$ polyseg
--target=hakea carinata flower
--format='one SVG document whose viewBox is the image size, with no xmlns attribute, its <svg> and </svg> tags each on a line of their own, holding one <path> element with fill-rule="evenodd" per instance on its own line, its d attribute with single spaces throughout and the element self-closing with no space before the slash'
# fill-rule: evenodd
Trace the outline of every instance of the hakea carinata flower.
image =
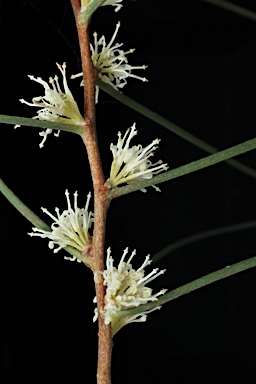
<svg viewBox="0 0 256 384">
<path fill-rule="evenodd" d="M 65 193 L 67 201 L 68 209 L 63 211 L 60 215 L 59 208 L 55 207 L 56 216 L 52 215 L 46 208 L 41 208 L 44 213 L 51 217 L 54 221 L 51 226 L 52 232 L 42 230 L 37 228 L 32 228 L 33 232 L 28 234 L 31 236 L 37 236 L 50 239 L 48 247 L 55 250 L 52 252 L 56 253 L 63 248 L 67 246 L 70 246 L 85 254 L 89 253 L 91 242 L 91 237 L 89 233 L 93 220 L 93 213 L 88 211 L 88 208 L 91 196 L 90 191 L 87 197 L 87 201 L 84 208 L 77 208 L 77 199 L 78 193 L 74 192 L 74 209 L 72 209 L 69 197 L 69 193 L 67 189 Z M 68 260 L 82 262 L 74 256 L 75 257 L 63 257 Z M 54 249 L 54 246 L 57 245 L 58 247 Z"/>
<path fill-rule="evenodd" d="M 19 101 L 30 106 L 43 108 L 37 111 L 37 115 L 32 118 L 36 119 L 75 125 L 84 125 L 84 120 L 80 113 L 76 102 L 67 84 L 66 73 L 66 62 L 62 66 L 56 63 L 63 77 L 63 85 L 64 91 L 61 90 L 57 76 L 49 79 L 49 84 L 40 77 L 28 76 L 31 80 L 33 80 L 44 86 L 45 91 L 45 95 L 32 98 L 32 104 L 22 99 Z M 38 147 L 42 148 L 43 147 L 47 137 L 53 130 L 49 128 L 43 131 L 38 134 L 44 138 Z M 59 130 L 58 132 L 55 136 L 59 136 Z M 18 127 L 19 125 L 14 126 Z"/>
<path fill-rule="evenodd" d="M 140 179 L 149 179 L 159 173 L 168 169 L 168 165 L 160 160 L 153 164 L 148 158 L 154 155 L 154 151 L 158 148 L 157 143 L 158 145 L 161 139 L 156 139 L 150 144 L 144 148 L 140 144 L 129 148 L 131 139 L 137 134 L 136 126 L 134 123 L 133 126 L 127 130 L 123 138 L 120 132 L 118 132 L 118 141 L 116 145 L 111 142 L 110 148 L 113 155 L 113 161 L 111 167 L 110 176 L 108 180 L 106 181 L 105 186 L 109 188 L 114 188 L 121 184 L 125 183 L 129 184 Z M 151 185 L 158 191 L 161 191 L 157 186 Z M 146 192 L 146 189 L 142 189 L 143 192 Z"/>
<path fill-rule="evenodd" d="M 122 0 L 107 0 L 101 4 L 101 6 L 105 6 L 110 5 L 115 7 L 115 12 L 117 12 L 124 6 L 121 4 Z M 81 12 L 89 6 L 93 1 L 94 0 L 83 0 L 82 3 L 82 7 Z"/>
<path fill-rule="evenodd" d="M 104 6 L 111 5 L 115 7 L 116 7 L 115 10 L 115 12 L 117 12 L 124 6 L 121 4 L 119 4 L 123 1 L 121 0 L 107 0 L 101 5 Z"/>
<path fill-rule="evenodd" d="M 122 89 L 127 83 L 127 78 L 132 77 L 143 81 L 144 83 L 148 79 L 133 74 L 131 70 L 140 69 L 146 69 L 148 66 L 132 66 L 128 64 L 128 60 L 126 56 L 130 53 L 134 53 L 135 49 L 131 49 L 127 51 L 123 51 L 121 48 L 123 44 L 121 43 L 114 43 L 118 30 L 120 27 L 120 22 L 117 22 L 116 29 L 109 43 L 107 45 L 104 35 L 99 40 L 96 32 L 93 33 L 94 39 L 94 46 L 90 44 L 92 62 L 97 71 L 99 79 L 108 84 L 117 90 Z M 72 80 L 77 77 L 82 76 L 82 72 L 71 76 Z M 96 103 L 98 100 L 98 94 L 100 88 L 96 87 Z M 80 84 L 83 85 L 83 80 Z"/>
<path fill-rule="evenodd" d="M 163 289 L 155 294 L 152 293 L 152 289 L 147 286 L 147 284 L 166 271 L 165 270 L 153 269 L 153 271 L 146 275 L 145 272 L 145 267 L 149 265 L 152 261 L 148 255 L 142 265 L 137 270 L 133 268 L 131 262 L 136 253 L 135 249 L 128 258 L 126 262 L 125 259 L 128 253 L 128 248 L 125 249 L 117 267 L 113 266 L 114 261 L 111 255 L 111 249 L 107 248 L 106 269 L 102 272 L 95 271 L 94 277 L 97 284 L 99 272 L 103 275 L 103 283 L 106 287 L 106 294 L 104 300 L 104 308 L 100 314 L 104 320 L 105 324 L 111 324 L 112 330 L 112 335 L 119 331 L 124 325 L 134 322 L 146 322 L 147 314 L 162 307 L 158 306 L 150 310 L 131 316 L 117 318 L 113 317 L 117 312 L 137 307 L 148 302 L 157 301 L 159 296 L 164 294 L 167 290 Z M 93 321 L 96 321 L 98 317 L 98 310 L 96 307 Z M 94 298 L 94 302 L 97 302 L 96 298 Z"/>
</svg>

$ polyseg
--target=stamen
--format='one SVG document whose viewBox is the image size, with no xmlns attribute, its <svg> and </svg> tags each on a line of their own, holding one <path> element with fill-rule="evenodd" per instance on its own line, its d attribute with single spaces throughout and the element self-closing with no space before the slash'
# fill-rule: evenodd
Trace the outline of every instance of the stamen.
<svg viewBox="0 0 256 384">
<path fill-rule="evenodd" d="M 150 144 L 144 148 L 140 145 L 130 147 L 130 141 L 137 133 L 136 126 L 134 123 L 133 126 L 127 130 L 122 139 L 121 132 L 118 132 L 118 140 L 116 145 L 111 143 L 110 147 L 113 157 L 109 179 L 106 181 L 105 186 L 109 188 L 114 188 L 122 184 L 126 183 L 128 184 L 140 179 L 149 179 L 159 173 L 168 169 L 168 165 L 160 160 L 155 163 L 153 163 L 148 159 L 154 155 L 154 151 L 158 148 L 157 143 L 158 145 L 161 139 L 156 139 Z M 157 186 L 151 185 L 158 191 L 161 191 Z M 141 190 L 144 192 L 147 190 L 143 189 Z"/>
<path fill-rule="evenodd" d="M 50 249 L 53 249 L 55 253 L 68 245 L 78 250 L 83 254 L 84 251 L 89 252 L 91 240 L 91 236 L 88 232 L 93 222 L 93 213 L 88 211 L 89 200 L 87 197 L 86 207 L 81 209 L 77 207 L 77 192 L 74 193 L 74 210 L 71 206 L 68 189 L 65 192 L 68 208 L 60 214 L 59 210 L 56 206 L 55 210 L 57 217 L 51 214 L 46 208 L 42 208 L 42 211 L 48 215 L 53 221 L 51 226 L 52 232 L 42 230 L 37 228 L 32 228 L 33 232 L 28 234 L 31 236 L 38 236 L 44 238 L 48 238 L 51 240 L 48 245 Z M 72 261 L 76 260 L 79 262 L 81 261 L 74 256 L 70 258 L 65 256 L 65 259 Z M 54 249 L 55 245 L 59 247 Z M 89 192 L 88 196 L 90 196 Z"/>
<path fill-rule="evenodd" d="M 64 124 L 81 125 L 84 123 L 83 119 L 79 111 L 77 104 L 74 99 L 72 94 L 68 87 L 66 77 L 66 64 L 60 65 L 56 62 L 58 69 L 62 72 L 64 92 L 61 89 L 57 76 L 49 78 L 49 84 L 40 78 L 41 77 L 36 78 L 30 75 L 28 77 L 32 80 L 44 86 L 45 94 L 46 95 L 32 98 L 32 104 L 20 98 L 20 102 L 33 107 L 42 107 L 33 118 L 34 119 L 59 122 Z M 43 147 L 48 135 L 52 133 L 52 129 L 49 128 L 43 131 L 38 134 L 44 138 L 39 145 L 40 149 Z M 54 135 L 58 138 L 60 130 L 58 133 Z"/>
<path fill-rule="evenodd" d="M 122 89 L 126 85 L 128 77 L 132 77 L 140 80 L 144 82 L 148 80 L 147 79 L 131 73 L 134 70 L 140 69 L 144 70 L 148 67 L 146 65 L 138 66 L 133 66 L 128 64 L 128 60 L 126 56 L 134 51 L 136 49 L 131 49 L 127 51 L 120 49 L 123 44 L 118 43 L 114 43 L 116 37 L 120 26 L 120 22 L 116 23 L 116 28 L 108 44 L 106 44 L 105 38 L 103 35 L 99 40 L 96 31 L 93 35 L 94 39 L 94 45 L 90 44 L 92 62 L 97 71 L 99 79 L 108 84 L 117 90 Z M 82 76 L 82 72 L 71 76 L 72 80 L 77 77 Z M 98 100 L 98 95 L 99 89 L 96 85 L 96 94 L 95 99 L 97 103 Z M 82 79 L 81 86 L 85 85 Z M 103 5 L 108 5 L 104 3 Z"/>
<path fill-rule="evenodd" d="M 136 251 L 134 250 L 126 262 L 125 259 L 128 253 L 128 247 L 124 250 L 117 269 L 113 265 L 113 259 L 111 255 L 111 249 L 107 248 L 106 269 L 102 273 L 104 281 L 103 282 L 106 287 L 105 304 L 104 309 L 101 313 L 105 323 L 106 324 L 112 324 L 112 333 L 113 335 L 125 325 L 134 322 L 140 322 L 145 321 L 148 313 L 161 308 L 160 306 L 133 316 L 121 318 L 115 318 L 112 316 L 121 310 L 138 307 L 142 304 L 158 300 L 158 296 L 163 294 L 167 291 L 163 289 L 156 294 L 152 294 L 152 289 L 144 285 L 146 284 L 164 272 L 164 269 L 158 272 L 158 268 L 155 269 L 150 273 L 144 277 L 145 274 L 144 267 L 151 263 L 150 256 L 146 256 L 145 260 L 138 270 L 134 270 L 131 263 L 132 258 L 136 255 Z M 98 314 L 98 310 L 96 310 L 93 321 L 96 321 Z"/>
</svg>

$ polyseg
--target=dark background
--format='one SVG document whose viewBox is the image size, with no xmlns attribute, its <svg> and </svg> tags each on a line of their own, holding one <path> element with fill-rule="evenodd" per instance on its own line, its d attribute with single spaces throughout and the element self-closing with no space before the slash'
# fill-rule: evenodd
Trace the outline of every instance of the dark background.
<svg viewBox="0 0 256 384">
<path fill-rule="evenodd" d="M 124 1 L 124 7 L 117 13 L 110 7 L 102 7 L 93 17 L 90 31 L 105 35 L 108 42 L 112 35 L 117 21 L 121 19 L 121 27 L 116 42 L 124 42 L 124 49 L 137 48 L 128 62 L 133 65 L 148 64 L 148 70 L 136 73 L 148 77 L 148 84 L 129 78 L 124 93 L 161 114 L 183 128 L 220 149 L 226 148 L 254 137 L 256 130 L 255 93 L 256 79 L 256 23 L 200 0 L 148 0 Z M 91 272 L 80 264 L 64 261 L 65 251 L 54 255 L 43 239 L 26 236 L 32 226 L 1 196 L 2 229 L 1 234 L 1 272 L 3 284 L 2 364 L 1 383 L 46 381 L 95 382 L 97 351 L 97 325 L 92 323 L 94 291 Z M 124 328 L 114 338 L 113 361 L 113 383 L 252 383 L 256 383 L 255 352 L 255 270 L 252 269 L 167 304 L 158 312 L 151 314 L 145 324 L 133 324 Z M 161 195 L 149 187 L 147 193 L 135 192 L 112 202 L 109 212 L 105 247 L 111 246 L 114 258 L 117 262 L 124 248 L 137 249 L 137 266 L 148 253 L 152 255 L 167 245 L 186 236 L 212 228 L 255 219 L 256 205 L 256 180 L 237 171 L 225 164 L 215 166 L 161 185 Z M 19 97 L 29 101 L 35 96 L 42 95 L 42 87 L 28 79 L 28 73 L 46 80 L 57 73 L 55 62 L 67 62 L 68 76 L 81 70 L 75 24 L 69 1 L 21 1 L 1 2 L 0 11 L 1 71 L 0 114 L 34 117 L 36 109 L 18 103 Z M 0 146 L 1 176 L 10 188 L 37 214 L 51 224 L 41 211 L 42 205 L 52 213 L 56 205 L 62 210 L 66 208 L 64 191 L 67 187 L 71 193 L 78 189 L 80 208 L 86 202 L 86 195 L 92 186 L 85 149 L 78 136 L 62 132 L 59 139 L 50 134 L 43 149 L 39 149 L 40 138 L 36 128 L 22 127 L 18 129 L 2 124 Z M 162 140 L 155 157 L 168 163 L 171 169 L 203 157 L 206 153 L 112 99 L 101 90 L 97 112 L 98 134 L 104 170 L 107 177 L 112 159 L 109 144 L 117 142 L 117 130 L 123 132 L 135 121 L 139 132 L 133 143 L 146 145 L 157 137 Z M 237 233 L 201 241 L 179 249 L 157 264 L 168 271 L 152 285 L 156 290 L 165 287 L 170 290 L 220 268 L 255 255 L 255 228 Z M 68 85 L 82 110 L 83 98 L 78 79 Z M 237 159 L 252 167 L 256 167 L 255 155 L 253 151 Z M 255 12 L 255 1 L 231 1 Z"/>
</svg>

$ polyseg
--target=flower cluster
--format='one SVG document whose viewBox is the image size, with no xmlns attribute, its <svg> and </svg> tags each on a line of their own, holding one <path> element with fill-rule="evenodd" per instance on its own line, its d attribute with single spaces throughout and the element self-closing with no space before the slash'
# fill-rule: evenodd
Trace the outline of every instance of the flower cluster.
<svg viewBox="0 0 256 384">
<path fill-rule="evenodd" d="M 150 179 L 156 174 L 168 169 L 168 165 L 160 160 L 153 164 L 148 158 L 154 155 L 154 151 L 158 146 L 160 139 L 155 139 L 151 144 L 144 148 L 140 145 L 129 147 L 131 139 L 137 134 L 135 123 L 131 128 L 128 129 L 122 139 L 121 132 L 118 132 L 118 141 L 116 145 L 111 144 L 110 146 L 113 156 L 113 160 L 109 179 L 106 181 L 105 186 L 109 188 L 113 188 L 124 183 L 131 183 L 139 179 Z M 153 186 L 158 191 L 160 191 L 159 187 Z M 147 190 L 143 189 L 141 190 L 144 192 Z"/>
<path fill-rule="evenodd" d="M 116 29 L 109 43 L 107 45 L 103 35 L 99 40 L 96 32 L 93 33 L 94 39 L 94 47 L 91 43 L 90 45 L 92 56 L 91 55 L 92 61 L 98 73 L 98 77 L 104 82 L 108 84 L 117 90 L 123 88 L 127 83 L 127 78 L 132 77 L 143 81 L 144 83 L 148 79 L 135 75 L 130 72 L 135 69 L 146 69 L 148 66 L 132 66 L 128 64 L 127 54 L 133 53 L 135 49 L 131 49 L 128 51 L 124 51 L 120 48 L 124 44 L 120 43 L 114 43 L 117 33 L 120 27 L 120 22 L 117 22 Z M 77 77 L 82 76 L 82 72 L 71 76 L 73 79 Z M 98 87 L 96 87 L 96 103 L 98 99 Z M 80 84 L 83 85 L 83 80 Z"/>
<path fill-rule="evenodd" d="M 55 208 L 55 211 L 58 217 L 53 216 L 46 208 L 42 208 L 43 212 L 50 216 L 54 221 L 51 226 L 52 232 L 45 231 L 37 228 L 32 228 L 33 232 L 28 234 L 31 236 L 38 236 L 42 238 L 50 238 L 49 248 L 55 250 L 52 252 L 56 253 L 64 247 L 69 246 L 75 248 L 81 252 L 86 253 L 90 249 L 91 237 L 88 231 L 92 225 L 93 219 L 93 213 L 88 211 L 89 201 L 90 203 L 91 193 L 87 194 L 87 201 L 85 207 L 81 209 L 77 207 L 77 192 L 74 193 L 74 209 L 71 208 L 68 189 L 65 193 L 67 200 L 68 209 L 63 211 L 60 215 L 59 208 Z M 73 261 L 77 258 L 72 258 L 66 257 L 64 258 Z M 53 249 L 56 244 L 58 248 Z M 79 263 L 80 260 L 76 259 Z"/>
<path fill-rule="evenodd" d="M 146 322 L 147 314 L 162 307 L 158 306 L 150 310 L 128 317 L 115 318 L 113 315 L 120 311 L 134 308 L 146 303 L 158 300 L 158 296 L 163 295 L 167 290 L 162 288 L 157 294 L 152 294 L 152 289 L 146 286 L 151 281 L 165 272 L 165 270 L 153 269 L 153 271 L 146 276 L 144 268 L 149 265 L 152 261 L 148 255 L 142 265 L 137 270 L 133 269 L 131 262 L 137 251 L 134 250 L 128 260 L 124 261 L 128 252 L 128 248 L 125 249 L 117 268 L 113 266 L 113 259 L 111 255 L 111 250 L 109 247 L 107 251 L 106 268 L 103 273 L 104 283 L 106 287 L 105 304 L 104 309 L 101 315 L 104 319 L 105 324 L 109 324 L 111 323 L 113 335 L 121 329 L 125 325 L 134 322 Z M 95 308 L 95 315 L 93 320 L 96 321 L 98 314 L 98 310 Z M 93 302 L 97 302 L 95 298 Z"/>
<path fill-rule="evenodd" d="M 107 0 L 100 5 L 103 6 L 105 6 L 110 5 L 116 7 L 115 10 L 115 12 L 117 12 L 124 6 L 121 4 L 122 0 Z M 81 3 L 85 3 L 84 4 L 81 10 L 82 11 L 88 7 L 93 1 L 94 0 L 85 0 Z"/>
<path fill-rule="evenodd" d="M 20 102 L 30 106 L 42 108 L 37 112 L 37 116 L 33 117 L 33 119 L 45 120 L 67 124 L 76 125 L 81 125 L 84 123 L 83 118 L 80 113 L 76 102 L 67 84 L 66 75 L 66 65 L 64 62 L 62 66 L 57 63 L 57 67 L 61 72 L 63 80 L 64 93 L 61 89 L 58 81 L 58 77 L 50 78 L 49 81 L 50 85 L 40 77 L 28 76 L 30 79 L 42 84 L 45 90 L 45 94 L 46 95 L 32 98 L 32 104 L 20 98 Z M 38 147 L 42 148 L 43 147 L 47 137 L 53 130 L 49 128 L 43 131 L 38 134 L 44 138 Z M 58 133 L 54 135 L 59 136 L 59 130 Z"/>
<path fill-rule="evenodd" d="M 116 7 L 115 10 L 115 12 L 117 12 L 124 6 L 120 4 L 122 1 L 123 0 L 107 0 L 101 5 L 104 6 L 111 5 Z"/>
</svg>

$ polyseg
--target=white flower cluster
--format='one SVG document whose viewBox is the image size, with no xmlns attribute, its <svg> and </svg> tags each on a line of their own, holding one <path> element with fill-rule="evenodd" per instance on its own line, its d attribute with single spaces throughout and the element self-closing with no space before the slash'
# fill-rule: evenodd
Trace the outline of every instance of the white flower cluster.
<svg viewBox="0 0 256 384">
<path fill-rule="evenodd" d="M 115 10 L 115 12 L 117 12 L 124 6 L 120 4 L 122 1 L 123 0 L 107 0 L 101 5 L 104 6 L 111 5 L 115 7 L 116 7 Z"/>
<path fill-rule="evenodd" d="M 45 95 L 33 98 L 31 104 L 23 99 L 19 101 L 30 106 L 42 108 L 37 112 L 37 116 L 32 118 L 35 119 L 50 121 L 74 125 L 81 125 L 85 123 L 80 113 L 76 102 L 67 84 L 66 75 L 66 64 L 60 65 L 56 62 L 58 69 L 62 72 L 64 92 L 61 89 L 58 81 L 58 77 L 50 78 L 49 81 L 50 85 L 40 77 L 28 76 L 30 79 L 42 84 L 45 90 Z M 40 132 L 39 135 L 44 137 L 39 146 L 41 148 L 43 147 L 47 137 L 53 130 L 48 128 L 44 131 Z M 54 135 L 59 136 L 59 130 L 58 133 Z"/>
<path fill-rule="evenodd" d="M 117 12 L 124 6 L 121 4 L 122 0 L 107 0 L 100 6 L 105 6 L 110 5 L 116 7 L 115 10 L 115 12 Z M 81 12 L 89 6 L 94 1 L 92 0 L 83 0 L 82 3 L 82 5 Z"/>
<path fill-rule="evenodd" d="M 98 73 L 98 77 L 104 82 L 108 84 L 117 90 L 123 88 L 127 83 L 127 78 L 132 77 L 143 81 L 144 83 L 148 79 L 135 75 L 130 72 L 135 69 L 146 69 L 148 66 L 132 66 L 128 64 L 127 54 L 133 53 L 135 49 L 131 49 L 125 52 L 119 48 L 124 44 L 120 43 L 114 43 L 118 30 L 120 27 L 120 22 L 117 22 L 116 29 L 109 43 L 107 45 L 103 35 L 98 41 L 98 36 L 96 32 L 93 33 L 94 39 L 94 47 L 91 43 L 90 45 L 92 56 L 91 56 L 93 64 L 96 69 Z M 82 72 L 71 76 L 72 79 L 82 76 Z M 98 100 L 98 94 L 99 90 L 96 86 L 96 103 Z M 83 85 L 83 80 L 80 84 Z"/>
<path fill-rule="evenodd" d="M 31 236 L 38 236 L 42 238 L 48 238 L 52 241 L 49 242 L 49 248 L 54 250 L 56 254 L 59 250 L 68 245 L 84 253 L 88 250 L 91 242 L 91 237 L 88 231 L 92 225 L 93 219 L 93 213 L 88 211 L 89 201 L 90 203 L 91 193 L 87 194 L 87 201 L 85 207 L 81 209 L 77 207 L 77 192 L 74 193 L 74 209 L 71 208 L 68 189 L 65 193 L 67 200 L 68 209 L 63 211 L 60 215 L 59 208 L 55 207 L 57 218 L 46 209 L 42 208 L 43 212 L 50 216 L 54 221 L 51 226 L 52 232 L 45 231 L 37 228 L 32 228 L 33 232 L 28 234 Z M 75 258 L 66 257 L 64 258 L 72 261 L 76 260 L 80 263 L 80 260 Z M 54 249 L 56 244 L 59 248 Z"/>
<path fill-rule="evenodd" d="M 137 270 L 133 269 L 131 262 L 137 251 L 134 250 L 128 260 L 124 261 L 128 252 L 128 248 L 125 249 L 117 268 L 113 266 L 113 259 L 111 255 L 111 250 L 109 247 L 107 251 L 106 267 L 107 269 L 103 271 L 104 285 L 106 285 L 105 306 L 103 311 L 100 315 L 104 318 L 105 325 L 111 323 L 113 335 L 121 329 L 125 325 L 134 322 L 146 322 L 147 314 L 162 307 L 158 306 L 151 310 L 147 311 L 128 317 L 114 318 L 113 315 L 120 311 L 134 308 L 146 303 L 158 300 L 158 296 L 162 295 L 168 290 L 164 289 L 155 294 L 152 294 L 152 289 L 146 286 L 150 282 L 157 277 L 165 272 L 165 270 L 153 269 L 153 271 L 146 276 L 144 268 L 149 265 L 152 261 L 148 255 L 142 265 Z M 98 311 L 96 308 L 95 311 L 94 322 L 98 317 Z M 95 278 L 97 282 L 97 271 Z M 93 301 L 96 302 L 96 297 Z"/>
<path fill-rule="evenodd" d="M 109 179 L 106 181 L 105 186 L 109 188 L 113 188 L 121 184 L 134 182 L 135 180 L 142 179 L 150 179 L 152 176 L 168 169 L 168 165 L 160 160 L 153 164 L 148 158 L 154 155 L 154 150 L 158 148 L 157 143 L 158 145 L 161 139 L 155 139 L 151 144 L 144 148 L 140 145 L 129 147 L 131 139 L 137 134 L 136 126 L 135 124 L 130 128 L 128 129 L 122 139 L 121 132 L 118 132 L 118 141 L 116 145 L 112 143 L 110 146 L 113 156 L 113 160 Z M 158 191 L 160 191 L 159 187 L 153 186 Z M 142 189 L 143 192 L 146 192 L 146 189 Z"/>
</svg>

